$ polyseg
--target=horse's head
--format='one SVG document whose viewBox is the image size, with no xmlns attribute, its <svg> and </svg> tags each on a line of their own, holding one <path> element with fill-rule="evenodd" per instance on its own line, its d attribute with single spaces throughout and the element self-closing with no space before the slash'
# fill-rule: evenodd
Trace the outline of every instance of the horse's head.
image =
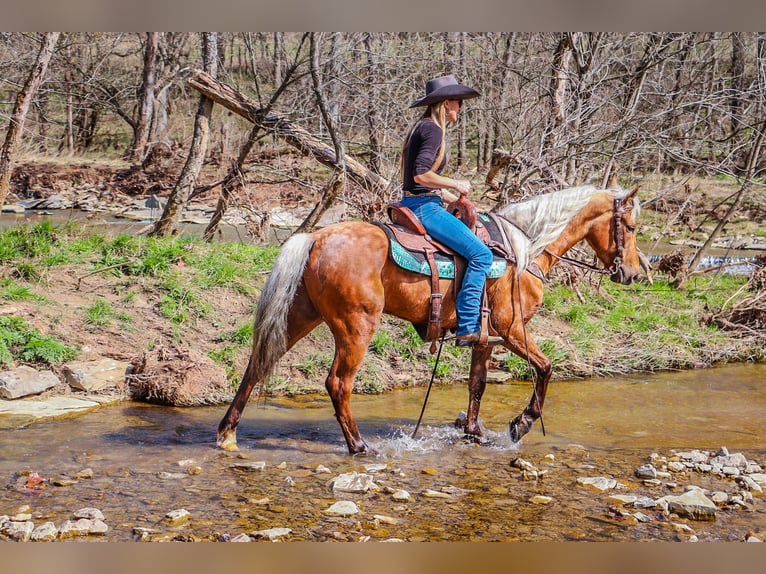
<svg viewBox="0 0 766 574">
<path fill-rule="evenodd" d="M 632 191 L 626 194 L 618 190 L 613 190 L 614 196 L 611 207 L 606 207 L 603 215 L 596 220 L 586 236 L 586 240 L 609 271 L 611 280 L 618 283 L 627 285 L 632 283 L 641 273 L 642 263 L 636 240 L 635 227 L 635 218 L 639 209 L 639 204 L 636 196 L 638 186 Z"/>
</svg>

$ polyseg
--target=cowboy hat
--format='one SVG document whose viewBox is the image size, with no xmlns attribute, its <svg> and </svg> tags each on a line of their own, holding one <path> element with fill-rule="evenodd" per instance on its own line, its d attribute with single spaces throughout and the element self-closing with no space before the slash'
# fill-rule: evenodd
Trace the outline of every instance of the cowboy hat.
<svg viewBox="0 0 766 574">
<path fill-rule="evenodd" d="M 447 75 L 432 79 L 427 81 L 425 89 L 426 95 L 422 98 L 414 102 L 410 107 L 418 107 L 428 105 L 448 99 L 454 99 L 459 100 L 473 98 L 480 96 L 480 93 L 472 88 L 458 83 L 454 75 Z"/>
</svg>

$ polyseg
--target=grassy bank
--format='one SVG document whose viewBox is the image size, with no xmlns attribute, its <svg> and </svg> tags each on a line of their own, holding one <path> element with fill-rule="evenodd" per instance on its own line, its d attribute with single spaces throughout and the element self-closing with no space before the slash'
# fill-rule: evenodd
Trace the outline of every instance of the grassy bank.
<svg viewBox="0 0 766 574">
<path fill-rule="evenodd" d="M 225 368 L 233 384 L 237 384 L 249 352 L 252 311 L 259 291 L 279 249 L 235 244 L 207 244 L 192 239 L 109 236 L 74 225 L 58 226 L 42 223 L 17 227 L 0 233 L 0 370 L 22 363 L 54 367 L 72 359 L 87 360 L 102 356 L 127 359 L 156 346 L 187 346 L 204 353 Z M 586 275 L 573 286 L 554 279 L 547 287 L 544 309 L 530 322 L 530 332 L 554 363 L 554 378 L 563 378 L 709 366 L 717 363 L 766 359 L 762 341 L 722 330 L 708 320 L 713 314 L 747 296 L 746 278 L 712 273 L 693 277 L 682 291 L 663 278 L 626 287 Z M 356 392 L 379 393 L 395 387 L 426 384 L 435 360 L 410 325 L 386 316 L 372 343 L 357 383 Z M 321 325 L 284 358 L 268 392 L 292 394 L 321 390 L 333 351 L 329 330 Z M 443 382 L 465 379 L 470 351 L 445 345 L 437 374 Z M 510 354 L 497 351 L 492 367 L 496 379 L 529 379 L 527 363 Z"/>
</svg>

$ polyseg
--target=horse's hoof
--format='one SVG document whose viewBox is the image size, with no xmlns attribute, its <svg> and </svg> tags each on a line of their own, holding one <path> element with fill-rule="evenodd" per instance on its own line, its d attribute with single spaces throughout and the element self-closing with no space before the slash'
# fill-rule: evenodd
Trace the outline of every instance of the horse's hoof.
<svg viewBox="0 0 766 574">
<path fill-rule="evenodd" d="M 482 446 L 490 446 L 494 442 L 482 434 L 475 434 L 465 433 L 463 436 L 463 441 L 468 442 Z"/>
<path fill-rule="evenodd" d="M 217 446 L 222 449 L 231 452 L 235 452 L 240 450 L 237 444 L 236 433 L 226 433 L 221 436 L 219 436 L 217 442 Z"/>
<path fill-rule="evenodd" d="M 521 439 L 529 430 L 529 425 L 524 422 L 523 415 L 516 416 L 516 418 L 509 422 L 509 430 L 511 441 L 514 443 L 518 443 Z"/>
</svg>

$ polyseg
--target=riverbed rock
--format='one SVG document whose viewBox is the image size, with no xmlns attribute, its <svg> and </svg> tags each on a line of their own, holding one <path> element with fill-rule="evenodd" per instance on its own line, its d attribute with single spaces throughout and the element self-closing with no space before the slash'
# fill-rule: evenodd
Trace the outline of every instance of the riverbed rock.
<svg viewBox="0 0 766 574">
<path fill-rule="evenodd" d="M 60 382 L 57 376 L 51 371 L 39 371 L 23 364 L 15 369 L 0 371 L 0 397 L 10 400 L 22 398 L 27 396 L 39 394 L 54 387 Z"/>
<path fill-rule="evenodd" d="M 749 476 L 736 476 L 735 481 L 740 487 L 744 488 L 749 491 L 759 494 L 763 494 L 763 489 L 758 483 Z"/>
<path fill-rule="evenodd" d="M 715 520 L 717 513 L 717 508 L 714 502 L 707 498 L 700 489 L 692 489 L 679 496 L 666 496 L 662 498 L 667 502 L 669 511 L 677 513 L 680 516 L 702 521 Z"/>
<path fill-rule="evenodd" d="M 99 360 L 72 362 L 65 365 L 62 370 L 66 381 L 71 388 L 88 392 L 97 392 L 116 387 L 124 383 L 126 370 L 129 363 L 108 358 Z"/>
<path fill-rule="evenodd" d="M 357 505 L 352 501 L 345 501 L 341 500 L 336 502 L 327 509 L 325 513 L 329 515 L 340 516 L 349 516 L 355 514 L 359 512 Z"/>
<path fill-rule="evenodd" d="M 616 479 L 604 477 L 579 477 L 576 481 L 578 485 L 584 486 L 600 492 L 604 492 L 612 489 L 616 487 L 617 483 Z"/>
<path fill-rule="evenodd" d="M 657 479 L 657 471 L 653 464 L 649 464 L 641 465 L 635 472 L 636 476 L 643 479 Z"/>
<path fill-rule="evenodd" d="M 31 521 L 15 522 L 17 521 L 7 521 L 2 530 L 4 534 L 13 540 L 21 542 L 26 542 L 29 540 L 34 529 L 34 523 Z"/>
<path fill-rule="evenodd" d="M 292 533 L 292 529 L 284 527 L 277 527 L 253 532 L 249 535 L 255 538 L 267 538 L 272 541 L 277 539 L 288 535 Z"/>
<path fill-rule="evenodd" d="M 353 472 L 342 474 L 333 479 L 331 486 L 334 491 L 358 493 L 365 492 L 372 490 L 378 490 L 379 488 L 374 482 L 372 476 L 368 474 Z"/>
<path fill-rule="evenodd" d="M 47 542 L 55 541 L 58 537 L 59 531 L 53 522 L 48 522 L 36 527 L 31 534 L 30 539 L 34 541 Z"/>
<path fill-rule="evenodd" d="M 108 526 L 101 520 L 95 519 L 81 518 L 76 520 L 68 520 L 63 523 L 59 530 L 59 535 L 61 539 L 72 537 L 94 535 L 104 535 L 108 530 Z"/>
<path fill-rule="evenodd" d="M 406 502 L 410 500 L 411 496 L 409 492 L 402 489 L 400 489 L 393 492 L 392 497 L 395 500 L 399 502 Z"/>
<path fill-rule="evenodd" d="M 748 462 L 746 457 L 740 453 L 733 453 L 735 454 L 722 455 L 713 457 L 709 461 L 711 465 L 719 465 L 723 468 L 725 473 L 727 468 L 732 467 L 743 471 L 747 466 Z"/>
<path fill-rule="evenodd" d="M 102 512 L 98 509 L 90 507 L 86 507 L 81 509 L 74 513 L 73 517 L 78 519 L 82 518 L 96 520 L 104 520 L 104 516 Z"/>
<path fill-rule="evenodd" d="M 177 509 L 166 513 L 165 518 L 166 522 L 170 523 L 171 525 L 176 526 L 187 522 L 190 518 L 190 513 L 185 509 Z"/>
</svg>

